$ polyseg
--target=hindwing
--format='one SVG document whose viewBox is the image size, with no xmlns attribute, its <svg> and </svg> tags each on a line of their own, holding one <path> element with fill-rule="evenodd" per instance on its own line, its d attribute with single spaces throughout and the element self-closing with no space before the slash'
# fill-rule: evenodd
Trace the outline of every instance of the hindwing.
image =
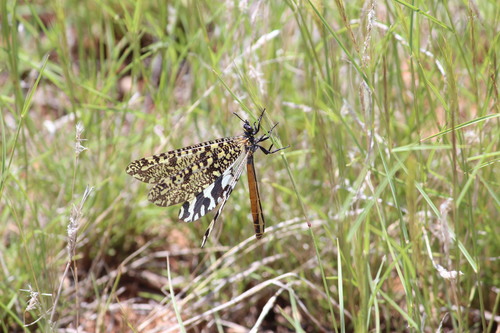
<svg viewBox="0 0 500 333">
<path fill-rule="evenodd" d="M 242 152 L 228 169 L 211 184 L 207 186 L 191 200 L 185 202 L 181 207 L 179 215 L 179 219 L 189 222 L 197 220 L 211 211 L 223 200 L 227 199 L 240 177 L 244 168 L 247 153 Z"/>
<path fill-rule="evenodd" d="M 228 170 L 212 184 L 190 201 L 184 203 L 181 208 L 179 215 L 179 218 L 187 222 L 195 221 L 203 216 L 215 208 L 220 203 L 219 207 L 215 215 L 204 234 L 201 246 L 203 248 L 213 229 L 229 197 L 240 178 L 245 165 L 245 161 L 247 160 L 248 152 L 240 154 L 240 156 Z"/>
</svg>

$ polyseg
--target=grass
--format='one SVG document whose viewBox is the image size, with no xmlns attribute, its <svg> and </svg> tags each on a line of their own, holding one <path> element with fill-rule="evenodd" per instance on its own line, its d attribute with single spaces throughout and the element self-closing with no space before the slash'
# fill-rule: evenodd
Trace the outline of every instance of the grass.
<svg viewBox="0 0 500 333">
<path fill-rule="evenodd" d="M 0 329 L 4 332 L 21 331 L 158 332 L 201 331 L 393 332 L 448 331 L 493 332 L 498 331 L 500 227 L 498 66 L 500 5 L 493 1 L 469 2 L 282 2 L 114 1 L 80 2 L 76 1 L 18 2 L 0 0 L 0 107 L 1 151 L 0 201 Z M 203 250 L 198 247 L 211 215 L 188 225 L 177 220 L 178 207 L 160 208 L 147 201 L 148 186 L 129 177 L 124 168 L 134 159 L 216 138 L 241 134 L 241 122 L 232 111 L 253 121 L 265 106 L 264 129 L 279 121 L 272 140 L 277 147 L 292 146 L 278 155 L 256 154 L 256 164 L 267 227 L 263 241 L 254 240 L 245 176 L 238 184 L 222 214 L 219 226 Z"/>
</svg>

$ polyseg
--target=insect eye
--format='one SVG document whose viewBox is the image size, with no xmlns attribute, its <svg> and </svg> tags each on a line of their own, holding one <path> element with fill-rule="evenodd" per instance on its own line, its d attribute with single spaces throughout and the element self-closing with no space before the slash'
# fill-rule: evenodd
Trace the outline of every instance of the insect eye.
<svg viewBox="0 0 500 333">
<path fill-rule="evenodd" d="M 248 122 L 247 121 L 244 125 L 244 130 L 247 131 L 252 131 L 252 127 L 250 126 Z"/>
</svg>

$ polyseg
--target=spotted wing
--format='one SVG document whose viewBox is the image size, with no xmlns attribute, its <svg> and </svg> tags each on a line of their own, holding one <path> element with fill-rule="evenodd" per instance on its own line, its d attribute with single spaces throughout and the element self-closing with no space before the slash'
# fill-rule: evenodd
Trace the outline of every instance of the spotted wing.
<svg viewBox="0 0 500 333">
<path fill-rule="evenodd" d="M 198 144 L 136 160 L 128 165 L 126 169 L 126 173 L 143 182 L 153 184 L 157 184 L 161 182 L 165 179 L 169 178 L 190 167 L 200 160 L 206 159 L 208 155 L 213 156 L 219 160 L 224 154 L 240 145 L 241 137 L 229 137 L 205 142 Z"/>
<path fill-rule="evenodd" d="M 142 159 L 134 162 L 127 168 L 127 172 L 136 178 L 151 183 L 158 183 L 149 192 L 148 199 L 156 205 L 165 207 L 191 200 L 206 187 L 213 183 L 218 178 L 231 166 L 241 153 L 243 148 L 240 137 L 233 137 L 216 140 L 158 155 Z"/>
</svg>

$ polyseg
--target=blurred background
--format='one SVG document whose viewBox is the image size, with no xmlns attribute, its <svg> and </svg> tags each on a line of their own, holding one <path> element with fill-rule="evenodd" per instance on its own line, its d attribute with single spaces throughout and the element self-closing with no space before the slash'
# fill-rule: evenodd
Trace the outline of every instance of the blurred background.
<svg viewBox="0 0 500 333">
<path fill-rule="evenodd" d="M 500 4 L 495 1 L 406 2 L 402 1 L 113 1 L 0 1 L 0 155 L 0 330 L 4 332 L 427 332 L 498 332 L 500 271 L 499 102 L 498 87 Z M 124 173 L 130 161 L 209 140 L 242 134 L 242 123 L 232 112 L 253 123 L 263 108 L 267 110 L 261 123 L 265 132 L 278 122 L 269 144 L 291 147 L 275 155 L 254 154 L 267 229 L 262 241 L 254 238 L 246 175 L 242 176 L 225 207 L 214 232 L 202 250 L 199 244 L 214 213 L 190 224 L 177 220 L 180 206 L 158 207 L 146 200 L 149 187 Z"/>
</svg>

